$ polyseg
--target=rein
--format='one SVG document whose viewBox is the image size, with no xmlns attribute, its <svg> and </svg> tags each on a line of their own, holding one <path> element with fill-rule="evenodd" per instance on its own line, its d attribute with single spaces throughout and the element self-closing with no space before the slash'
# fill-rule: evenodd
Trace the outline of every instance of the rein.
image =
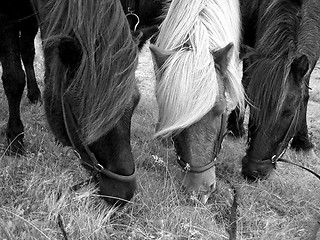
<svg viewBox="0 0 320 240">
<path fill-rule="evenodd" d="M 222 142 L 227 133 L 223 133 L 226 128 L 226 121 L 227 115 L 225 112 L 222 116 L 221 121 L 221 126 L 217 140 L 214 151 L 214 156 L 213 160 L 206 164 L 206 165 L 198 167 L 191 166 L 190 163 L 184 162 L 178 154 L 177 159 L 178 164 L 181 166 L 181 167 L 184 172 L 199 173 L 205 172 L 206 171 L 210 169 L 216 165 L 217 156 L 221 150 Z"/>
<path fill-rule="evenodd" d="M 73 113 L 72 112 L 71 107 L 69 103 L 65 97 L 63 93 L 63 83 L 61 86 L 61 102 L 64 122 L 67 134 L 73 148 L 77 151 L 80 156 L 79 160 L 80 160 L 81 164 L 89 168 L 91 171 L 90 175 L 95 178 L 99 173 L 111 179 L 123 182 L 129 182 L 135 179 L 136 172 L 135 171 L 130 175 L 123 175 L 115 173 L 105 168 L 99 163 L 94 154 L 89 148 L 89 146 L 82 143 L 78 134 L 78 130 L 79 128 L 77 122 Z"/>
</svg>

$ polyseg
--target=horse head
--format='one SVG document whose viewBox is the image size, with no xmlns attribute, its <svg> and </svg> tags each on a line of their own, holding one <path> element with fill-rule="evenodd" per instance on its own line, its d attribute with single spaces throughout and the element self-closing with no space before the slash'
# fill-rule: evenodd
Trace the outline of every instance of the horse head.
<svg viewBox="0 0 320 240">
<path fill-rule="evenodd" d="M 226 73 L 230 59 L 233 53 L 233 44 L 230 43 L 225 47 L 211 53 L 211 57 L 214 62 L 214 68 L 216 73 L 217 89 L 214 103 L 207 112 L 202 116 L 195 116 L 199 111 L 192 112 L 191 109 L 185 108 L 188 114 L 184 114 L 188 119 L 178 119 L 182 122 L 187 121 L 187 124 L 180 127 L 165 136 L 172 138 L 176 151 L 178 164 L 182 167 L 183 173 L 181 177 L 184 186 L 188 191 L 197 193 L 202 195 L 202 201 L 206 202 L 209 196 L 216 188 L 216 182 L 215 167 L 217 156 L 220 150 L 223 139 L 226 129 L 226 113 L 227 109 L 226 88 L 228 82 Z M 150 47 L 154 62 L 155 68 L 157 73 L 157 84 L 164 80 L 160 74 L 166 74 L 160 71 L 166 68 L 167 61 L 174 57 L 177 53 L 173 51 L 165 51 L 155 46 L 151 45 Z M 183 91 L 184 87 L 181 86 L 182 93 L 172 93 L 178 95 L 187 94 L 187 90 Z M 173 103 L 170 107 L 174 108 L 179 108 L 179 104 L 175 105 Z M 188 120 L 195 117 L 198 118 L 196 121 L 192 120 L 188 124 Z M 196 99 L 189 98 L 190 104 L 192 107 L 192 102 Z M 184 51 L 193 51 L 189 47 Z M 171 79 L 169 75 L 169 80 L 175 81 L 178 79 Z M 187 84 L 183 80 L 180 84 Z M 197 97 L 201 98 L 201 91 Z M 206 104 L 206 98 L 202 103 Z M 160 127 L 158 122 L 158 132 Z M 205 97 L 209 95 L 204 93 Z M 188 78 L 193 76 L 185 76 Z M 171 110 L 175 113 L 175 109 Z M 194 90 L 191 86 L 191 91 Z M 163 121 L 163 118 L 158 121 Z M 169 94 L 167 92 L 162 94 Z M 184 96 L 187 98 L 191 96 Z"/>
<path fill-rule="evenodd" d="M 248 148 L 246 152 L 246 156 L 242 159 L 242 172 L 245 177 L 253 180 L 258 179 L 267 178 L 275 167 L 277 160 L 281 158 L 289 145 L 290 140 L 294 137 L 302 123 L 302 116 L 306 110 L 304 104 L 308 99 L 307 91 L 310 74 L 310 65 L 307 57 L 303 55 L 294 59 L 288 67 L 281 63 L 269 65 L 270 61 L 265 61 L 264 67 L 264 71 L 260 72 L 260 76 L 257 76 L 259 68 L 251 66 L 252 74 L 248 71 L 251 81 L 248 87 L 248 96 L 252 101 L 252 105 L 250 111 L 249 123 Z M 275 85 L 261 84 L 265 80 L 271 82 Z M 264 78 L 274 76 L 274 80 Z M 271 72 L 265 71 L 269 68 Z M 260 84 L 255 80 L 259 79 Z M 276 65 L 278 67 L 271 67 Z"/>
<path fill-rule="evenodd" d="M 130 137 L 131 117 L 140 97 L 135 78 L 135 72 L 138 62 L 138 44 L 141 48 L 144 42 L 154 33 L 154 29 L 131 33 L 120 3 L 116 1 L 83 1 L 83 4 L 73 4 L 65 1 L 61 1 L 47 8 L 50 12 L 44 13 L 46 22 L 42 27 L 42 31 L 46 40 L 44 44 L 45 64 L 46 69 L 45 78 L 45 90 L 44 95 L 46 116 L 51 129 L 56 137 L 62 144 L 72 146 L 80 155 L 82 165 L 89 171 L 98 185 L 101 196 L 111 204 L 123 204 L 131 199 L 136 188 L 135 165 L 131 150 Z M 69 8 L 68 15 L 63 14 Z M 60 19 L 59 25 L 54 19 Z M 81 14 L 81 22 L 78 15 Z"/>
</svg>

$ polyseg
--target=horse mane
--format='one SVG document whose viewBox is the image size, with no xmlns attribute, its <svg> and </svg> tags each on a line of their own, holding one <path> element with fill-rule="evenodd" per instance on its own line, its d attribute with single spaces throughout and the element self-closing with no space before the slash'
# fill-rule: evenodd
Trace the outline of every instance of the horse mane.
<svg viewBox="0 0 320 240">
<path fill-rule="evenodd" d="M 157 73 L 162 78 L 157 81 L 156 88 L 156 95 L 159 108 L 159 123 L 155 136 L 164 136 L 181 130 L 200 120 L 206 114 L 210 111 L 215 104 L 219 94 L 218 77 L 221 77 L 215 67 L 215 61 L 212 55 L 213 52 L 224 47 L 231 42 L 234 44 L 234 50 L 229 63 L 226 74 L 226 91 L 234 102 L 242 107 L 244 96 L 238 67 L 239 63 L 238 56 L 240 36 L 240 23 L 239 2 L 235 0 L 200 0 L 196 1 L 182 0 L 173 0 L 170 6 L 166 17 L 160 28 L 160 32 L 156 44 L 161 48 L 168 51 L 174 51 Z"/>
<path fill-rule="evenodd" d="M 171 0 L 140 0 L 139 7 L 140 5 L 140 14 L 141 22 L 146 24 L 142 24 L 142 26 L 146 25 L 150 26 L 151 25 L 160 25 L 163 21 L 165 19 L 166 13 L 171 2 Z"/>
<path fill-rule="evenodd" d="M 48 25 L 44 34 L 45 39 L 44 42 L 46 47 L 54 49 L 58 45 L 61 38 L 66 37 L 71 37 L 77 40 L 81 49 L 81 59 L 79 65 L 72 76 L 73 80 L 64 94 L 69 95 L 77 104 L 79 109 L 77 117 L 82 129 L 83 141 L 89 144 L 101 137 L 113 127 L 124 113 L 126 107 L 131 98 L 136 84 L 134 75 L 138 60 L 137 45 L 132 38 L 128 24 L 121 6 L 120 1 L 116 0 L 93 1 L 83 0 L 49 0 L 45 6 L 48 11 L 47 18 Z M 68 69 L 66 70 L 63 79 L 59 78 L 62 64 L 56 53 L 51 65 L 57 69 L 50 72 L 53 74 L 55 94 L 59 96 L 60 92 L 61 82 L 67 81 Z"/>
<path fill-rule="evenodd" d="M 302 51 L 298 51 L 298 39 L 300 28 L 301 4 L 293 2 L 292 0 L 274 0 L 267 3 L 269 4 L 261 4 L 257 26 L 257 39 L 255 47 L 252 53 L 247 54 L 246 58 L 250 59 L 250 65 L 248 69 L 250 80 L 247 90 L 248 97 L 254 104 L 252 111 L 258 111 L 258 114 L 253 114 L 254 118 L 253 120 L 258 126 L 265 122 L 269 126 L 275 123 L 279 116 L 288 92 L 287 83 L 289 79 L 289 74 L 293 60 L 297 57 L 297 51 L 302 55 Z"/>
</svg>

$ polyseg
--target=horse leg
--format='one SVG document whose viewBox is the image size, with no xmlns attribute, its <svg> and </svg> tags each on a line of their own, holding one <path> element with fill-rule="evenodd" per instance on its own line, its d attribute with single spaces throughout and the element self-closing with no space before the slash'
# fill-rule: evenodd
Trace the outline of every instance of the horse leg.
<svg viewBox="0 0 320 240">
<path fill-rule="evenodd" d="M 24 128 L 22 122 L 20 118 L 20 104 L 22 95 L 24 90 L 25 82 L 25 76 L 24 72 L 22 68 L 19 49 L 19 31 L 13 27 L 8 27 L 4 32 L 4 37 L 0 39 L 0 60 L 2 64 L 3 71 L 2 78 L 4 90 L 8 100 L 9 112 L 9 118 L 6 130 L 6 134 L 9 146 L 9 153 L 16 153 L 21 154 L 23 151 L 23 135 Z"/>
<path fill-rule="evenodd" d="M 303 103 L 300 109 L 300 117 L 299 122 L 301 123 L 296 134 L 293 139 L 291 144 L 291 148 L 297 151 L 303 151 L 307 153 L 311 152 L 313 145 L 310 140 L 308 133 L 307 120 L 306 121 L 307 110 L 307 106 L 309 98 L 309 89 L 306 88 L 304 95 Z"/>
<path fill-rule="evenodd" d="M 240 111 L 238 107 L 232 111 L 229 116 L 228 119 L 227 129 L 230 131 L 230 134 L 236 137 L 241 137 L 245 134 L 245 130 L 243 124 L 244 120 L 244 116 L 240 116 Z"/>
<path fill-rule="evenodd" d="M 31 103 L 35 103 L 41 100 L 41 94 L 37 84 L 36 77 L 35 78 L 34 64 L 33 66 L 34 61 L 35 51 L 34 40 L 38 30 L 38 26 L 37 21 L 35 17 L 30 17 L 23 21 L 20 28 L 21 30 L 20 41 L 21 57 L 24 65 L 27 78 L 27 89 L 28 91 L 27 96 Z"/>
</svg>

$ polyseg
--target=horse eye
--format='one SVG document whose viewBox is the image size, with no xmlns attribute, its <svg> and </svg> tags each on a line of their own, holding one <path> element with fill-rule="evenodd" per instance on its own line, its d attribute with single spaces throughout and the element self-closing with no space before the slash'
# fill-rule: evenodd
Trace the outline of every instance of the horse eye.
<svg viewBox="0 0 320 240">
<path fill-rule="evenodd" d="M 290 109 L 287 109 L 283 111 L 282 114 L 283 117 L 290 117 L 294 114 L 293 113 Z"/>
</svg>

